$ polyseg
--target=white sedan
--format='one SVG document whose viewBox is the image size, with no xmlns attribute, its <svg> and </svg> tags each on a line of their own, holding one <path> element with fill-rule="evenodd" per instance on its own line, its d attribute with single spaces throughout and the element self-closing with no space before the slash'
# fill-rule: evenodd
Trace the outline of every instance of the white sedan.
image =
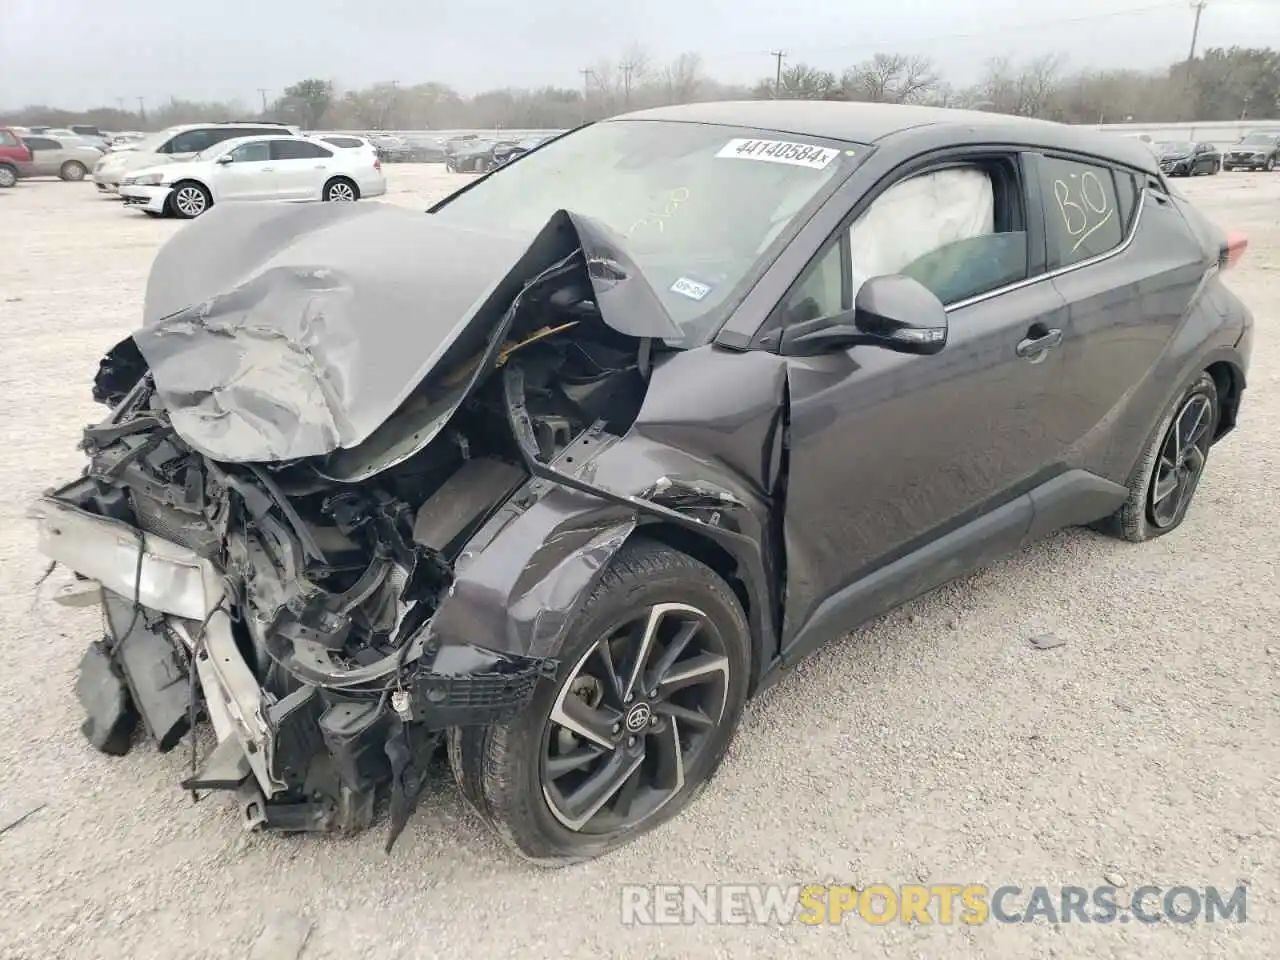
<svg viewBox="0 0 1280 960">
<path fill-rule="evenodd" d="M 199 216 L 216 203 L 236 201 L 352 201 L 386 194 L 386 181 L 377 157 L 358 151 L 345 151 L 304 137 L 285 135 L 261 135 L 224 141 L 186 161 L 169 163 L 132 172 L 120 182 L 119 193 L 125 204 L 155 216 L 169 214 L 188 219 Z"/>
</svg>

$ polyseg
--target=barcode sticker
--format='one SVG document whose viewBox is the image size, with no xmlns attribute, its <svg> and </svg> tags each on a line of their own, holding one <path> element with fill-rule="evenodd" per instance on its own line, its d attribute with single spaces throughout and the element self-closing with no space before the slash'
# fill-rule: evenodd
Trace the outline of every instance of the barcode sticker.
<svg viewBox="0 0 1280 960">
<path fill-rule="evenodd" d="M 732 139 L 716 154 L 717 158 L 753 160 L 799 166 L 814 169 L 824 169 L 839 156 L 840 150 L 815 145 L 778 140 Z"/>
</svg>

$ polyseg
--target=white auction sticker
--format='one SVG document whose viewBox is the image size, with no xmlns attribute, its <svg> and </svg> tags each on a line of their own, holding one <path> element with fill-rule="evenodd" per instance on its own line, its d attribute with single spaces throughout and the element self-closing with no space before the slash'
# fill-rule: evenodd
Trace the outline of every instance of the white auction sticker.
<svg viewBox="0 0 1280 960">
<path fill-rule="evenodd" d="M 704 299 L 712 290 L 711 286 L 686 277 L 681 277 L 670 287 L 670 291 L 696 301 Z"/>
<path fill-rule="evenodd" d="M 716 158 L 734 158 L 786 164 L 824 170 L 839 155 L 839 150 L 815 145 L 775 140 L 745 139 L 732 139 L 716 154 Z"/>
</svg>

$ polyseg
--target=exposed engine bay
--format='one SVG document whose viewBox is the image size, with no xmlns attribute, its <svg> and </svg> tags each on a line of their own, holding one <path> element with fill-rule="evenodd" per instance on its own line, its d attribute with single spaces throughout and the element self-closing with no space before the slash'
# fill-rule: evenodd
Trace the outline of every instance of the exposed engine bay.
<svg viewBox="0 0 1280 960">
<path fill-rule="evenodd" d="M 380 790 L 391 786 L 391 845 L 415 803 L 425 761 L 447 727 L 491 723 L 526 704 L 538 679 L 555 671 L 555 661 L 498 652 L 476 644 L 442 643 L 429 626 L 475 531 L 528 484 L 535 464 L 550 464 L 580 437 L 625 433 L 643 400 L 653 341 L 625 335 L 601 322 L 587 255 L 579 248 L 527 281 L 491 339 L 476 356 L 426 379 L 401 408 L 399 426 L 419 408 L 428 414 L 470 376 L 473 386 L 436 436 L 416 452 L 351 471 L 351 450 L 279 462 L 224 462 L 198 451 L 181 436 L 134 341 L 126 340 L 102 362 L 94 397 L 113 409 L 106 421 L 86 429 L 82 445 L 90 461 L 82 477 L 43 499 L 42 550 L 73 569 L 85 596 L 101 597 L 106 630 L 82 661 L 78 692 L 88 715 L 83 730 L 96 747 L 113 755 L 129 750 L 139 720 L 162 751 L 174 748 L 202 717 L 212 719 L 220 745 L 197 764 L 184 787 L 237 791 L 247 825 L 294 830 L 355 830 L 369 825 Z M 127 578 L 94 546 L 59 547 L 54 541 L 68 532 L 86 537 L 96 524 L 100 544 L 110 535 L 131 560 Z M 230 657 L 218 652 L 232 644 L 252 676 L 237 680 Z"/>
</svg>

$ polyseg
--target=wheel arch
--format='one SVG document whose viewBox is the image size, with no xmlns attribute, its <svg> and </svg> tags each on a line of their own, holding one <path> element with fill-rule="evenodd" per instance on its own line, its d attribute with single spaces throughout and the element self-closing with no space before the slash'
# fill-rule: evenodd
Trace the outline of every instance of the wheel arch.
<svg viewBox="0 0 1280 960">
<path fill-rule="evenodd" d="M 1245 386 L 1245 374 L 1239 363 L 1231 359 L 1221 358 L 1209 363 L 1204 369 L 1213 379 L 1218 392 L 1219 404 L 1219 420 L 1214 436 L 1215 442 L 1228 434 L 1234 429 Z"/>
<path fill-rule="evenodd" d="M 354 189 L 357 201 L 361 198 L 362 192 L 358 183 L 354 178 L 346 174 L 333 174 L 324 181 L 321 194 L 323 200 L 332 185 L 336 182 L 344 182 L 350 185 Z"/>
</svg>

